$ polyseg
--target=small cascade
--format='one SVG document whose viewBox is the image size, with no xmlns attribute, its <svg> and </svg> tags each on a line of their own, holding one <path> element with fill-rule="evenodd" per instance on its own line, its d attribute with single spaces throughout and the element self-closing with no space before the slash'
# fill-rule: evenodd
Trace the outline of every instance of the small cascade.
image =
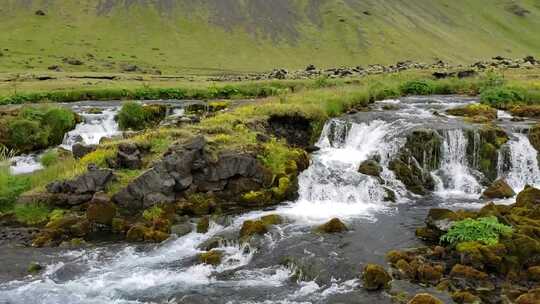
<svg viewBox="0 0 540 304">
<path fill-rule="evenodd" d="M 70 150 L 74 144 L 80 142 L 86 144 L 99 144 L 99 142 L 102 138 L 109 137 L 116 135 L 120 132 L 118 127 L 118 123 L 115 121 L 115 117 L 118 111 L 118 108 L 112 108 L 104 109 L 102 113 L 97 114 L 89 113 L 82 113 L 80 114 L 83 120 L 83 122 L 77 125 L 75 129 L 67 133 L 61 146 L 63 148 Z"/>
<path fill-rule="evenodd" d="M 508 147 L 509 151 L 508 155 L 509 159 L 509 164 L 508 168 L 500 168 L 499 177 L 503 177 L 506 176 L 507 183 L 513 188 L 516 193 L 524 189 L 525 185 L 540 186 L 540 170 L 538 164 L 538 154 L 535 148 L 531 144 L 526 135 L 519 133 L 514 133 L 512 138 L 508 143 Z M 502 164 L 505 161 L 501 161 Z"/>
<path fill-rule="evenodd" d="M 473 171 L 469 168 L 467 158 L 467 150 L 468 142 L 466 137 L 461 129 L 446 130 L 443 135 L 444 139 L 442 150 L 442 159 L 441 168 L 434 173 L 434 177 L 437 182 L 437 193 L 442 196 L 477 196 L 483 190 L 473 173 Z"/>
<path fill-rule="evenodd" d="M 339 120 L 332 120 L 325 125 L 318 146 L 322 149 L 314 156 L 312 165 L 299 177 L 299 198 L 297 202 L 282 211 L 289 215 L 315 221 L 327 219 L 331 217 L 368 216 L 375 210 L 385 208 L 384 200 L 388 191 L 377 178 L 364 175 L 358 172 L 359 165 L 364 161 L 376 155 L 380 157 L 380 162 L 384 169 L 381 176 L 389 181 L 384 183 L 388 187 L 397 184 L 397 181 L 392 180 L 393 174 L 385 168 L 390 157 L 396 153 L 404 141 L 396 136 L 407 129 L 407 125 L 400 121 L 395 121 L 391 123 L 375 120 L 368 123 L 351 123 Z"/>
</svg>

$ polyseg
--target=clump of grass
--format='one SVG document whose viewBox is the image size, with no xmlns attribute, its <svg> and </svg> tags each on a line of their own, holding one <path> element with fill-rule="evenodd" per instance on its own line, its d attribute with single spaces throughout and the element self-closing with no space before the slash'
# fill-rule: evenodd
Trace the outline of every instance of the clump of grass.
<svg viewBox="0 0 540 304">
<path fill-rule="evenodd" d="M 26 176 L 13 176 L 10 172 L 8 166 L 0 166 L 0 211 L 5 211 L 10 209 L 14 204 L 18 196 L 22 193 L 30 189 L 31 185 L 29 178 Z"/>
<path fill-rule="evenodd" d="M 264 151 L 259 157 L 260 161 L 268 168 L 272 171 L 273 175 L 276 176 L 286 174 L 286 169 L 290 166 L 290 162 L 296 160 L 299 152 L 296 149 L 288 147 L 286 143 L 281 140 L 273 139 L 263 145 Z"/>
<path fill-rule="evenodd" d="M 40 160 L 41 164 L 45 167 L 49 167 L 55 164 L 59 161 L 59 155 L 57 150 L 55 149 L 51 149 L 47 151 L 40 157 Z"/>
<path fill-rule="evenodd" d="M 434 86 L 433 85 L 430 81 L 424 80 L 412 80 L 414 81 L 409 81 L 402 84 L 400 89 L 403 94 L 408 95 L 428 95 L 433 94 L 434 90 Z"/>
<path fill-rule="evenodd" d="M 492 106 L 500 109 L 505 108 L 509 105 L 513 104 L 517 104 L 527 101 L 523 90 L 522 89 L 507 87 L 494 87 L 486 89 L 481 93 L 480 97 L 482 102 L 488 104 Z"/>
<path fill-rule="evenodd" d="M 478 241 L 488 245 L 494 245 L 498 243 L 500 235 L 507 235 L 513 232 L 512 227 L 499 223 L 497 218 L 492 216 L 493 217 L 487 217 L 476 219 L 466 219 L 456 222 L 445 235 L 441 236 L 441 241 L 452 244 L 456 244 L 462 242 Z"/>
<path fill-rule="evenodd" d="M 34 203 L 31 204 L 16 205 L 13 210 L 16 218 L 18 221 L 24 223 L 28 225 L 36 225 L 44 223 L 47 221 L 50 212 L 49 208 L 40 204 Z"/>
</svg>

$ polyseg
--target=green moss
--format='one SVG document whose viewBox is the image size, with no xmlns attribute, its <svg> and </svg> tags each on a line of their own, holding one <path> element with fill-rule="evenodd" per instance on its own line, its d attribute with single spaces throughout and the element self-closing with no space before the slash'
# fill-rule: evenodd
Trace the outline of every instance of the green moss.
<svg viewBox="0 0 540 304">
<path fill-rule="evenodd" d="M 194 215 L 199 216 L 210 214 L 212 210 L 215 206 L 214 200 L 212 196 L 200 193 L 195 193 L 187 196 L 187 201 L 192 205 L 191 210 Z"/>
<path fill-rule="evenodd" d="M 208 232 L 210 222 L 208 216 L 207 216 L 200 218 L 198 222 L 197 223 L 196 229 L 197 233 L 204 233 Z"/>
<path fill-rule="evenodd" d="M 268 215 L 261 217 L 261 219 L 262 223 L 267 226 L 276 225 L 283 223 L 283 219 L 280 215 L 274 214 L 270 214 L 272 215 Z"/>
<path fill-rule="evenodd" d="M 157 206 L 153 206 L 143 212 L 142 215 L 144 219 L 150 222 L 152 222 L 160 218 L 164 215 L 164 213 L 163 209 Z"/>
<path fill-rule="evenodd" d="M 220 264 L 223 256 L 222 252 L 218 250 L 213 250 L 211 251 L 199 254 L 199 261 L 202 263 L 211 265 L 216 266 Z"/>
<path fill-rule="evenodd" d="M 243 224 L 240 231 L 239 235 L 241 240 L 245 240 L 250 238 L 252 236 L 257 234 L 262 235 L 268 232 L 268 228 L 263 221 L 259 220 L 254 221 L 252 220 L 246 220 Z"/>
<path fill-rule="evenodd" d="M 340 233 L 344 232 L 348 230 L 347 226 L 340 220 L 338 218 L 334 218 L 332 219 L 326 223 L 316 228 L 317 233 L 318 232 L 325 233 Z"/>
<path fill-rule="evenodd" d="M 261 191 L 251 191 L 246 193 L 242 195 L 242 201 L 250 205 L 257 205 L 264 204 L 268 203 L 271 199 L 271 194 L 268 192 L 263 190 Z"/>
<path fill-rule="evenodd" d="M 364 284 L 364 288 L 368 290 L 373 290 L 386 289 L 390 287 L 390 282 L 392 279 L 391 277 L 382 266 L 374 264 L 367 264 L 364 269 L 362 276 Z"/>
</svg>

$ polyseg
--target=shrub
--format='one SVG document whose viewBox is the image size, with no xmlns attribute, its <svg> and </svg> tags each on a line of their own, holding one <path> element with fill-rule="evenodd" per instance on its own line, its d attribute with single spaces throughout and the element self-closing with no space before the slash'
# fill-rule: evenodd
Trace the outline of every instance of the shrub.
<svg viewBox="0 0 540 304">
<path fill-rule="evenodd" d="M 433 94 L 434 90 L 433 86 L 430 82 L 423 80 L 417 80 L 413 81 L 409 81 L 404 83 L 400 88 L 402 93 L 406 95 L 428 95 Z"/>
<path fill-rule="evenodd" d="M 57 163 L 59 159 L 59 155 L 57 150 L 56 149 L 52 149 L 47 151 L 41 156 L 40 160 L 41 164 L 45 167 L 49 167 Z"/>
<path fill-rule="evenodd" d="M 31 184 L 29 178 L 26 176 L 15 176 L 11 175 L 9 171 L 9 167 L 5 166 L 0 166 L 0 211 L 8 209 L 14 204 L 18 196 L 22 193 L 30 188 Z"/>
<path fill-rule="evenodd" d="M 75 128 L 76 123 L 76 119 L 75 115 L 71 110 L 64 108 L 59 107 L 50 109 L 43 115 L 42 121 L 42 125 L 48 127 L 50 131 L 49 136 L 49 145 L 57 145 L 62 143 L 65 134 L 69 131 Z"/>
<path fill-rule="evenodd" d="M 138 103 L 134 102 L 125 102 L 122 107 L 118 114 L 118 122 L 120 129 L 124 130 L 128 129 L 137 130 L 141 130 L 145 128 L 147 120 L 145 111 L 142 105 Z"/>
<path fill-rule="evenodd" d="M 480 98 L 482 102 L 490 105 L 497 108 L 505 108 L 508 104 L 517 103 L 525 101 L 525 96 L 522 90 L 516 88 L 502 87 L 497 87 L 493 88 L 490 88 L 482 91 Z"/>
<path fill-rule="evenodd" d="M 499 235 L 506 235 L 512 233 L 512 227 L 499 223 L 496 217 L 492 216 L 493 217 L 488 217 L 476 219 L 466 219 L 456 222 L 445 235 L 441 236 L 441 241 L 452 244 L 456 244 L 462 242 L 476 241 L 481 242 L 487 245 L 493 245 L 499 243 Z"/>
<path fill-rule="evenodd" d="M 8 138 L 9 146 L 22 152 L 26 152 L 47 147 L 48 145 L 49 130 L 42 128 L 38 122 L 25 119 L 17 119 L 10 122 L 8 128 Z"/>
</svg>

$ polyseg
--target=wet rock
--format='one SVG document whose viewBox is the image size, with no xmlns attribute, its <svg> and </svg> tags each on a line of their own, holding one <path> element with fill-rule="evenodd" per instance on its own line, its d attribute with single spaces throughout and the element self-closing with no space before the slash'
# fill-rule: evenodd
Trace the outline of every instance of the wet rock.
<svg viewBox="0 0 540 304">
<path fill-rule="evenodd" d="M 380 177 L 381 172 L 382 174 L 382 169 L 381 165 L 377 162 L 373 160 L 367 160 L 363 162 L 362 162 L 359 167 L 358 172 L 363 174 L 376 177 Z"/>
<path fill-rule="evenodd" d="M 482 196 L 485 198 L 493 199 L 504 198 L 508 198 L 512 197 L 516 194 L 513 190 L 507 183 L 504 179 L 499 179 L 494 182 L 484 191 Z"/>
<path fill-rule="evenodd" d="M 390 282 L 392 279 L 391 277 L 382 266 L 374 264 L 367 264 L 363 271 L 362 277 L 364 285 L 363 285 L 365 289 L 373 291 L 375 290 L 386 289 L 390 287 Z"/>
<path fill-rule="evenodd" d="M 134 143 L 128 142 L 130 143 L 122 143 L 118 146 L 118 150 L 115 163 L 115 167 L 129 169 L 133 170 L 142 168 L 143 163 L 142 161 L 143 153 L 138 145 Z"/>
<path fill-rule="evenodd" d="M 311 120 L 299 115 L 273 115 L 268 119 L 267 128 L 268 133 L 273 134 L 277 137 L 286 139 L 288 144 L 295 147 L 305 148 L 311 145 L 310 139 L 313 137 L 311 124 Z"/>
<path fill-rule="evenodd" d="M 540 303 L 540 288 L 535 288 L 537 289 L 533 289 L 526 293 L 521 295 L 516 299 L 515 303 L 518 304 L 536 304 Z"/>
<path fill-rule="evenodd" d="M 492 108 L 488 105 L 478 104 L 472 104 L 461 107 L 458 107 L 447 110 L 446 112 L 451 115 L 457 116 L 461 116 L 466 117 L 470 119 L 474 122 L 488 122 L 497 119 L 497 109 Z"/>
<path fill-rule="evenodd" d="M 408 190 L 416 194 L 423 195 L 434 189 L 435 183 L 432 177 L 427 170 L 422 169 L 422 168 L 415 158 L 403 154 L 401 157 L 391 161 L 388 168 L 393 171 L 398 179 L 406 186 Z"/>
<path fill-rule="evenodd" d="M 33 262 L 28 266 L 28 272 L 32 274 L 34 274 L 42 271 L 43 270 L 43 266 L 37 263 Z"/>
<path fill-rule="evenodd" d="M 538 151 L 540 151 L 540 124 L 537 124 L 529 129 L 529 140 L 532 146 Z"/>
<path fill-rule="evenodd" d="M 220 264 L 223 256 L 223 252 L 218 250 L 211 250 L 211 251 L 204 253 L 199 254 L 199 261 L 202 263 L 211 265 L 216 266 Z"/>
<path fill-rule="evenodd" d="M 197 223 L 196 229 L 197 233 L 207 233 L 209 228 L 209 217 L 207 216 L 200 218 L 198 222 Z"/>
<path fill-rule="evenodd" d="M 443 141 L 442 137 L 434 130 L 428 129 L 417 129 L 407 136 L 407 142 L 406 140 L 405 148 L 418 163 L 420 167 L 430 171 L 439 168 L 441 155 L 440 154 L 441 148 Z"/>
<path fill-rule="evenodd" d="M 522 207 L 526 208 L 535 209 L 540 207 L 540 190 L 531 186 L 527 185 L 524 190 L 517 195 L 516 200 L 516 207 Z"/>
<path fill-rule="evenodd" d="M 190 233 L 193 229 L 192 224 L 188 222 L 184 223 L 178 224 L 172 226 L 171 229 L 171 234 L 174 234 L 178 236 L 179 237 L 181 237 L 185 235 Z"/>
<path fill-rule="evenodd" d="M 267 215 L 260 218 L 261 221 L 267 226 L 278 225 L 283 223 L 283 219 L 280 215 L 274 214 L 270 214 L 272 215 Z"/>
<path fill-rule="evenodd" d="M 129 242 L 139 242 L 144 241 L 146 232 L 147 232 L 148 228 L 143 225 L 139 224 L 132 226 L 128 231 L 126 235 L 126 240 Z"/>
<path fill-rule="evenodd" d="M 73 157 L 77 159 L 79 159 L 90 153 L 94 152 L 97 148 L 97 145 L 86 145 L 82 143 L 77 143 L 73 145 L 72 149 Z"/>
<path fill-rule="evenodd" d="M 461 292 L 456 292 L 452 295 L 452 299 L 457 303 L 472 303 L 470 304 L 477 303 L 481 303 L 481 299 L 477 296 L 474 295 L 469 292 L 465 291 L 459 291 Z"/>
<path fill-rule="evenodd" d="M 117 210 L 116 206 L 111 202 L 109 197 L 104 193 L 96 193 L 89 204 L 86 212 L 86 216 L 89 221 L 92 222 L 105 225 L 111 225 L 112 221 L 116 214 Z"/>
<path fill-rule="evenodd" d="M 239 235 L 241 239 L 246 239 L 252 236 L 257 234 L 262 235 L 268 232 L 268 227 L 261 221 L 246 220 L 243 224 L 240 231 Z"/>
<path fill-rule="evenodd" d="M 318 232 L 327 233 L 341 233 L 347 231 L 348 229 L 344 223 L 339 219 L 338 218 L 334 218 L 332 219 L 326 223 L 316 228 L 317 233 Z"/>
<path fill-rule="evenodd" d="M 427 217 L 425 221 L 426 225 L 431 228 L 436 229 L 439 231 L 446 232 L 450 229 L 455 221 L 459 220 L 459 216 L 454 212 L 448 209 L 435 208 L 430 209 Z"/>
<path fill-rule="evenodd" d="M 114 174 L 112 170 L 108 169 L 100 169 L 92 164 L 88 166 L 88 171 L 75 179 L 67 181 L 54 182 L 46 186 L 48 193 L 85 194 L 93 194 L 97 192 L 105 190 L 106 185 L 114 179 Z"/>
<path fill-rule="evenodd" d="M 429 294 L 423 293 L 422 294 L 418 294 L 413 297 L 408 303 L 409 304 L 445 304 L 441 300 Z"/>
<path fill-rule="evenodd" d="M 539 282 L 540 280 L 540 266 L 531 266 L 533 267 L 529 267 L 527 271 L 528 275 L 528 277 L 530 280 Z"/>
</svg>

